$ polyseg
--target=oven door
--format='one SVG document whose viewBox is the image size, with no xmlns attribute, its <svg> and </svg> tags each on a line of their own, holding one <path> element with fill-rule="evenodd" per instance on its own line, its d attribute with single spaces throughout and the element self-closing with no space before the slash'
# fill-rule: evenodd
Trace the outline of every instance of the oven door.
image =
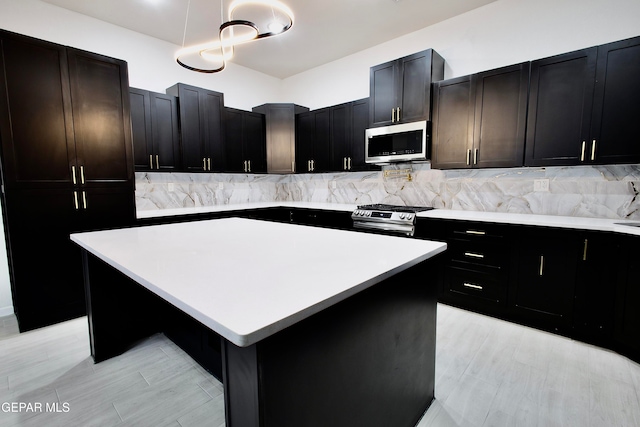
<svg viewBox="0 0 640 427">
<path fill-rule="evenodd" d="M 353 220 L 353 228 L 379 232 L 390 235 L 413 237 L 415 230 L 415 225 L 399 224 L 384 222 L 380 222 L 363 220 Z"/>
</svg>

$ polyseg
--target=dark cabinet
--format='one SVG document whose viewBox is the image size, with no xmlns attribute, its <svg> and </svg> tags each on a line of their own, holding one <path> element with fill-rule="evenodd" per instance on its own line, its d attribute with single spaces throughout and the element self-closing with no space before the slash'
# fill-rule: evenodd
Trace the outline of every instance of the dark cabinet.
<svg viewBox="0 0 640 427">
<path fill-rule="evenodd" d="M 640 361 L 640 309 L 640 280 L 640 265 L 638 261 L 640 254 L 640 236 L 629 236 L 623 240 L 621 256 L 617 265 L 620 272 L 617 282 L 615 309 L 614 337 L 617 348 L 624 353 L 630 355 L 635 361 Z"/>
<path fill-rule="evenodd" d="M 261 113 L 265 115 L 266 126 L 267 162 L 267 169 L 268 173 L 278 173 L 283 174 L 296 172 L 296 146 L 295 142 L 296 134 L 296 115 L 308 111 L 308 108 L 293 104 L 285 103 L 280 104 L 266 104 L 252 108 L 253 112 Z"/>
<path fill-rule="evenodd" d="M 591 232 L 579 235 L 580 244 L 575 286 L 573 323 L 575 336 L 585 341 L 592 342 L 597 344 L 609 346 L 613 335 L 615 293 L 613 284 L 617 281 L 618 270 L 616 266 L 620 258 L 620 246 L 618 236 L 614 236 L 607 233 Z"/>
<path fill-rule="evenodd" d="M 179 83 L 166 90 L 167 94 L 177 96 L 179 113 L 183 168 L 186 171 L 221 171 L 225 169 L 222 121 L 222 111 L 224 102 L 222 93 Z"/>
<path fill-rule="evenodd" d="M 374 166 L 365 163 L 365 131 L 368 127 L 369 113 L 369 98 L 363 99 L 330 107 L 331 109 L 331 170 L 336 171 L 355 171 L 372 170 Z"/>
<path fill-rule="evenodd" d="M 177 97 L 169 95 L 157 93 L 135 88 L 129 88 L 131 111 L 132 133 L 133 138 L 135 171 L 177 171 L 181 169 L 178 116 Z"/>
<path fill-rule="evenodd" d="M 370 68 L 370 126 L 378 126 L 431 119 L 431 83 L 443 79 L 444 75 L 444 59 L 431 48 L 399 59 L 375 66 Z"/>
<path fill-rule="evenodd" d="M 262 173 L 266 172 L 265 137 L 265 123 L 263 114 L 245 111 L 229 108 L 224 108 L 224 131 L 227 171 L 231 172 Z"/>
<path fill-rule="evenodd" d="M 545 230 L 538 228 L 528 230 L 524 227 L 519 227 L 518 242 L 514 249 L 517 253 L 509 292 L 510 296 L 509 306 L 515 317 L 524 323 L 534 326 L 567 334 L 571 333 L 573 314 L 573 303 L 576 277 L 577 255 L 579 251 L 579 240 L 569 232 L 565 233 L 561 230 Z"/>
<path fill-rule="evenodd" d="M 331 153 L 330 149 L 331 137 L 331 107 L 320 109 L 302 113 L 296 116 L 296 172 L 324 172 L 330 170 L 330 163 Z"/>
<path fill-rule="evenodd" d="M 635 143 L 635 119 L 640 113 L 640 83 L 637 78 L 640 68 L 640 37 L 569 53 L 532 62 L 531 82 L 525 164 L 529 166 L 623 163 L 636 163 L 640 161 L 640 144 Z"/>
<path fill-rule="evenodd" d="M 1 55 L 0 137 L 2 141 L 3 205 L 14 307 L 18 318 L 20 329 L 24 331 L 82 315 L 85 311 L 82 271 L 79 250 L 70 244 L 69 233 L 132 224 L 135 218 L 131 129 L 128 86 L 127 65 L 122 61 L 6 32 L 0 31 Z"/>
<path fill-rule="evenodd" d="M 440 82 L 434 84 L 433 142 L 432 151 L 432 164 L 434 168 L 448 169 L 455 168 L 511 167 L 522 166 L 524 149 L 529 69 L 529 62 Z"/>
</svg>

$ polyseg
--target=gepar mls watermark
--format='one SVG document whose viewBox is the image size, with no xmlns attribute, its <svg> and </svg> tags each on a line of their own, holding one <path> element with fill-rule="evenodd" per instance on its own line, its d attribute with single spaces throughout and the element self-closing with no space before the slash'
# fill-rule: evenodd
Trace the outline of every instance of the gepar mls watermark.
<svg viewBox="0 0 640 427">
<path fill-rule="evenodd" d="M 0 406 L 1 412 L 6 413 L 66 413 L 70 411 L 70 406 L 68 402 L 59 403 L 59 402 L 46 403 L 38 402 L 3 402 Z"/>
</svg>

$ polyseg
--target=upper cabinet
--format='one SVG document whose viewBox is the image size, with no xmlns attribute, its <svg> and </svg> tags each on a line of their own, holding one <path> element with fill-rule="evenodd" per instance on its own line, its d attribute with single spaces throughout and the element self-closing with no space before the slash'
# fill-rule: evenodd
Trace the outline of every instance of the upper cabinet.
<svg viewBox="0 0 640 427">
<path fill-rule="evenodd" d="M 179 83 L 166 90 L 167 94 L 179 97 L 178 98 L 182 152 L 183 170 L 191 172 L 196 171 L 220 171 L 225 169 L 222 124 L 223 93 L 204 89 Z"/>
<path fill-rule="evenodd" d="M 252 111 L 264 114 L 266 122 L 267 166 L 268 173 L 280 173 L 284 174 L 296 172 L 296 148 L 295 144 L 296 126 L 296 122 L 295 115 L 309 110 L 308 108 L 293 104 L 287 103 L 262 104 L 261 106 L 253 107 Z"/>
<path fill-rule="evenodd" d="M 637 142 L 635 121 L 640 113 L 640 82 L 637 77 L 640 73 L 640 37 L 630 39 L 539 60 L 532 63 L 525 165 L 530 166 L 623 163 L 640 163 L 640 146 Z"/>
<path fill-rule="evenodd" d="M 296 115 L 296 170 L 299 172 L 324 172 L 330 170 L 330 165 L 331 151 L 330 147 L 331 139 L 331 107 L 321 109 L 303 113 Z"/>
<path fill-rule="evenodd" d="M 433 141 L 431 158 L 433 167 L 442 169 L 522 166 L 523 161 L 529 70 L 529 62 L 434 83 Z"/>
<path fill-rule="evenodd" d="M 265 150 L 266 146 L 265 133 L 265 118 L 263 114 L 251 112 L 230 108 L 224 108 L 224 132 L 227 172 L 263 173 L 267 171 Z"/>
<path fill-rule="evenodd" d="M 177 171 L 181 169 L 178 117 L 177 97 L 134 88 L 130 88 L 131 115 L 135 166 L 135 171 Z"/>
<path fill-rule="evenodd" d="M 45 185 L 86 185 L 120 183 L 129 183 L 133 176 L 129 108 L 127 64 L 123 61 L 30 38 L 3 32 L 0 36 L 2 43 L 2 56 L 0 66 L 4 72 L 4 78 L 0 80 L 0 112 L 0 137 L 2 141 L 4 177 L 7 188 L 28 188 Z"/>
<path fill-rule="evenodd" d="M 406 57 L 375 66 L 370 68 L 370 112 L 369 123 L 371 127 L 431 119 L 431 83 L 444 79 L 444 59 L 432 48 Z"/>
</svg>

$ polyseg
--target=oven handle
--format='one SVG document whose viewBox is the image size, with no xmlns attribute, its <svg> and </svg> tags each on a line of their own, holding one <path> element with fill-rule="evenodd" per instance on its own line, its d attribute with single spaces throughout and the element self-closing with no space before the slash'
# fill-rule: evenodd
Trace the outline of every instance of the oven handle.
<svg viewBox="0 0 640 427">
<path fill-rule="evenodd" d="M 385 223 L 373 222 L 368 222 L 354 221 L 353 224 L 355 228 L 360 228 L 376 230 L 395 232 L 404 235 L 409 236 L 413 236 L 415 231 L 415 226 L 403 226 Z"/>
</svg>

